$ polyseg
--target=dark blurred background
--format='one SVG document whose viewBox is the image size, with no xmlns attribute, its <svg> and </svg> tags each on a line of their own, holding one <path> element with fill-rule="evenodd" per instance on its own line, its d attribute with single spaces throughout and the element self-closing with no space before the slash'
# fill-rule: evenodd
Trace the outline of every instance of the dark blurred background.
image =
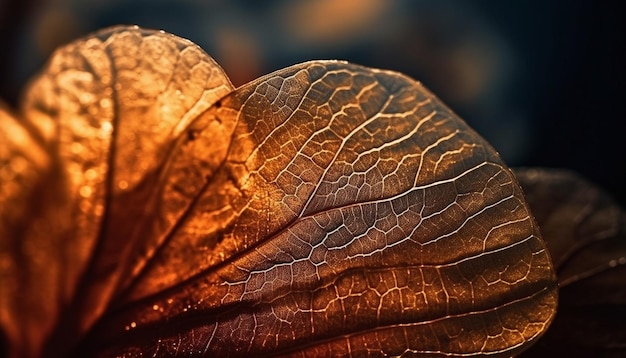
<svg viewBox="0 0 626 358">
<path fill-rule="evenodd" d="M 573 169 L 605 188 L 626 207 L 626 141 L 624 128 L 626 95 L 625 84 L 626 15 L 619 2 L 583 1 L 543 1 L 367 0 L 273 1 L 131 0 L 0 0 L 0 98 L 14 106 L 25 83 L 56 47 L 97 29 L 116 24 L 132 24 L 165 30 L 196 42 L 221 64 L 236 86 L 264 74 L 309 59 L 343 59 L 369 66 L 400 71 L 420 80 L 493 144 L 510 166 L 541 166 Z"/>
</svg>

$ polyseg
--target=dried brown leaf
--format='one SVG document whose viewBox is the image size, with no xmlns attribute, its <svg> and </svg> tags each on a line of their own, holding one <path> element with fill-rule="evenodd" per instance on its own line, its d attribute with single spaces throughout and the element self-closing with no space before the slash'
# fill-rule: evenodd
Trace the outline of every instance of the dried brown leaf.
<svg viewBox="0 0 626 358">
<path fill-rule="evenodd" d="M 592 356 L 621 357 L 626 355 L 626 268 L 626 214 L 609 195 L 574 173 L 562 170 L 534 169 L 517 169 L 515 173 L 525 191 L 527 199 L 540 226 L 557 268 L 557 273 L 560 286 L 559 311 L 550 330 L 542 340 L 528 351 L 529 356 L 545 356 L 564 355 L 570 357 L 585 357 Z"/>
<path fill-rule="evenodd" d="M 67 231 L 68 218 L 63 176 L 57 166 L 31 132 L 0 102 L 0 326 L 9 340 L 14 344 L 18 355 L 30 356 L 38 354 L 37 348 L 50 333 L 59 314 L 58 302 L 64 297 L 66 267 L 63 261 L 66 255 L 62 237 Z M 49 190 L 51 186 L 57 190 Z"/>
<path fill-rule="evenodd" d="M 139 230 L 152 223 L 152 198 L 158 189 L 159 173 L 164 165 L 175 140 L 191 120 L 232 89 L 230 82 L 217 64 L 193 43 L 162 32 L 145 30 L 134 27 L 118 27 L 102 31 L 57 50 L 42 73 L 36 77 L 25 95 L 22 111 L 25 121 L 55 167 L 54 181 L 46 177 L 47 191 L 61 197 L 55 215 L 42 221 L 65 229 L 61 234 L 22 234 L 17 232 L 8 240 L 38 247 L 35 251 L 50 252 L 50 257 L 42 261 L 50 272 L 38 278 L 56 287 L 56 294 L 35 293 L 37 301 L 48 310 L 63 312 L 57 334 L 70 336 L 83 334 L 104 311 L 120 285 L 120 280 L 141 266 L 142 252 L 158 238 Z M 31 331 L 38 331 L 57 320 L 56 315 L 38 316 Z M 50 339 L 63 347 L 65 339 Z M 30 291 L 37 291 L 38 282 L 32 282 Z M 28 253 L 33 258 L 41 254 Z M 40 347 L 38 342 L 31 347 Z"/>
<path fill-rule="evenodd" d="M 509 356 L 541 333 L 553 315 L 556 295 L 549 259 L 515 181 L 491 147 L 419 84 L 399 74 L 338 62 L 312 62 L 288 68 L 238 89 L 192 124 L 173 159 L 172 187 L 203 189 L 124 299 L 126 306 L 103 322 L 87 345 L 118 346 L 116 352 L 175 355 L 307 355 L 320 356 L 374 353 L 396 355 L 407 353 L 475 354 L 496 353 Z M 216 172 L 203 172 L 196 153 L 216 142 L 210 126 L 216 122 L 233 129 L 227 156 Z M 163 197 L 164 205 L 177 202 L 177 197 Z M 172 190 L 184 198 L 189 192 Z M 195 175 L 180 170 L 193 167 Z"/>
<path fill-rule="evenodd" d="M 6 123 L 29 134 L 32 147 L 8 141 L 2 162 L 41 151 L 44 164 L 30 161 L 27 180 L 0 200 L 26 203 L 26 208 L 1 211 L 3 219 L 14 216 L 27 223 L 39 218 L 31 213 L 33 185 L 46 183 L 43 203 L 67 203 L 59 209 L 44 211 L 41 221 L 51 227 L 52 238 L 40 232 L 24 235 L 12 225 L 2 226 L 2 258 L 10 263 L 0 274 L 5 278 L 34 264 L 16 259 L 13 252 L 23 243 L 42 248 L 53 243 L 60 249 L 40 254 L 51 273 L 33 273 L 56 291 L 54 303 L 35 303 L 50 311 L 44 322 L 50 329 L 35 333 L 35 313 L 0 302 L 1 321 L 14 356 L 33 356 L 41 353 L 62 352 L 80 341 L 78 354 L 235 356 L 250 355 L 332 356 L 353 355 L 510 355 L 524 350 L 544 332 L 556 311 L 556 283 L 551 261 L 517 182 L 493 149 L 422 85 L 400 74 L 334 61 L 316 61 L 286 68 L 234 90 L 219 67 L 193 44 L 164 33 L 120 27 L 95 34 L 60 49 L 31 86 L 24 103 L 25 128 L 12 117 Z M 16 303 L 20 284 L 32 293 L 34 285 L 19 278 L 1 294 Z M 45 294 L 33 292 L 36 302 Z"/>
</svg>

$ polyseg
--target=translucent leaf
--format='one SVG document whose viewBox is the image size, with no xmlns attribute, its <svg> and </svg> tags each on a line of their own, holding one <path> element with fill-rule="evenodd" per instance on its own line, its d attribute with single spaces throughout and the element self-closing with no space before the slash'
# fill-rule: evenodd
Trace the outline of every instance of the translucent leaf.
<svg viewBox="0 0 626 358">
<path fill-rule="evenodd" d="M 74 349 L 77 355 L 233 356 L 455 355 L 489 354 L 507 356 L 523 351 L 544 332 L 556 311 L 556 281 L 550 258 L 516 180 L 490 146 L 420 84 L 400 74 L 334 61 L 317 61 L 289 67 L 233 90 L 220 68 L 193 44 L 163 33 L 120 27 L 101 32 L 60 49 L 27 92 L 24 103 L 25 130 L 12 116 L 12 125 L 29 134 L 44 161 L 31 164 L 33 182 L 48 182 L 43 190 L 65 206 L 46 212 L 41 221 L 52 228 L 49 236 L 40 232 L 24 235 L 11 225 L 2 226 L 2 254 L 11 265 L 0 267 L 2 278 L 34 264 L 16 259 L 15 248 L 23 244 L 59 247 L 40 257 L 54 270 L 38 277 L 59 293 L 47 302 L 31 283 L 18 279 L 1 294 L 17 303 L 21 285 L 33 293 L 36 304 L 50 310 L 44 321 L 51 329 L 35 333 L 36 314 L 26 309 L 18 311 L 0 301 L 1 319 L 13 356 L 28 356 Z M 30 224 L 33 200 L 22 209 L 1 211 L 3 220 L 13 216 Z M 27 181 L 0 199 L 16 201 L 35 192 Z M 31 149 L 8 141 L 3 162 Z M 14 339 L 13 328 L 23 335 Z"/>
<path fill-rule="evenodd" d="M 25 96 L 22 110 L 24 119 L 49 156 L 48 160 L 54 164 L 54 176 L 46 179 L 47 195 L 59 196 L 64 200 L 55 199 L 56 210 L 42 221 L 56 230 L 33 233 L 14 232 L 5 239 L 8 253 L 22 244 L 40 248 L 26 255 L 39 258 L 48 268 L 35 282 L 22 281 L 22 291 L 31 293 L 48 314 L 38 316 L 27 334 L 37 335 L 56 320 L 56 311 L 63 312 L 57 335 L 74 335 L 84 333 L 104 311 L 120 280 L 142 264 L 140 254 L 158 238 L 141 230 L 152 223 L 152 199 L 159 188 L 159 174 L 176 139 L 191 119 L 195 118 L 219 98 L 232 90 L 232 86 L 218 65 L 193 43 L 168 34 L 131 27 L 118 27 L 99 32 L 62 48 L 55 53 L 42 73 L 35 78 Z M 38 291 L 40 280 L 55 287 L 54 294 Z M 65 338 L 53 337 L 50 341 L 65 348 Z M 39 349 L 39 342 L 31 342 L 32 349 Z M 51 257 L 42 259 L 44 251 Z M 35 207 L 43 202 L 33 202 Z"/>
<path fill-rule="evenodd" d="M 239 88 L 192 124 L 173 159 L 171 180 L 181 196 L 198 195 L 192 206 L 179 216 L 179 223 L 128 292 L 119 311 L 104 320 L 84 347 L 119 345 L 108 352 L 183 355 L 195 352 L 211 356 L 296 354 L 318 356 L 372 353 L 391 354 L 440 352 L 444 354 L 493 353 L 509 355 L 542 333 L 553 314 L 556 294 L 550 262 L 515 180 L 488 144 L 416 82 L 398 74 L 339 62 L 313 62 L 294 66 Z M 210 124 L 234 125 L 226 157 L 217 172 L 180 175 L 178 168 L 199 168 L 197 153 L 216 142 Z M 162 203 L 177 202 L 166 196 Z M 187 188 L 201 188 L 199 194 Z"/>
<path fill-rule="evenodd" d="M 0 328 L 15 347 L 16 355 L 30 356 L 38 353 L 32 347 L 39 345 L 53 329 L 54 323 L 58 316 L 58 301 L 63 295 L 65 274 L 63 263 L 66 253 L 63 243 L 63 237 L 67 230 L 68 218 L 64 181 L 56 166 L 30 130 L 23 124 L 0 102 Z"/>
</svg>

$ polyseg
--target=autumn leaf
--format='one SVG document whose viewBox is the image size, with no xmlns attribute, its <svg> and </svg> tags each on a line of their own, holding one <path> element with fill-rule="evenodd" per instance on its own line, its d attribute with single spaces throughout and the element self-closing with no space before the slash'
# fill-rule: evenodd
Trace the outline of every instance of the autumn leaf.
<svg viewBox="0 0 626 358">
<path fill-rule="evenodd" d="M 1 275 L 12 283 L 1 291 L 0 320 L 12 357 L 65 354 L 111 356 L 245 356 L 483 355 L 510 356 L 525 350 L 545 332 L 555 313 L 557 297 L 556 280 L 550 257 L 516 179 L 491 146 L 425 88 L 405 75 L 337 61 L 315 61 L 289 67 L 234 89 L 217 64 L 193 44 L 165 33 L 119 26 L 100 32 L 60 49 L 27 90 L 20 118 L 4 110 L 2 125 L 2 187 L 2 211 Z"/>
<path fill-rule="evenodd" d="M 623 323 L 626 318 L 626 250 L 626 214 L 609 195 L 576 174 L 568 171 L 531 168 L 514 170 L 523 188 L 532 210 L 541 228 L 556 266 L 560 286 L 559 309 L 552 327 L 541 341 L 524 354 L 531 356 L 545 356 L 564 355 L 570 357 L 586 357 L 593 356 L 620 357 L 626 355 L 626 328 Z"/>
<path fill-rule="evenodd" d="M 25 232 L 10 220 L 6 220 L 6 234 L 2 238 L 2 253 L 7 277 L 16 277 L 16 272 L 28 275 L 3 292 L 2 310 L 6 328 L 20 322 L 21 328 L 6 329 L 12 341 L 20 341 L 23 355 L 38 355 L 46 335 L 54 334 L 69 335 L 48 340 L 65 348 L 67 340 L 74 340 L 85 332 L 105 310 L 121 279 L 128 276 L 134 265 L 140 265 L 142 254 L 158 237 L 140 231 L 142 221 L 152 222 L 153 198 L 158 190 L 159 171 L 180 132 L 195 118 L 219 98 L 232 90 L 232 86 L 217 64 L 194 44 L 168 34 L 134 28 L 119 27 L 103 31 L 58 50 L 26 92 L 22 109 L 23 137 L 17 145 L 4 141 L 3 161 L 15 161 L 20 152 L 43 159 L 47 164 L 11 170 L 1 179 L 20 184 L 21 176 L 38 170 L 37 176 L 24 179 L 38 183 L 46 196 L 37 195 L 27 188 L 9 190 L 0 200 L 18 196 L 4 205 L 3 219 L 19 213 L 29 231 Z M 2 134 L 10 139 L 15 136 L 12 128 L 3 129 Z M 12 209 L 17 204 L 31 206 L 20 213 Z"/>
</svg>

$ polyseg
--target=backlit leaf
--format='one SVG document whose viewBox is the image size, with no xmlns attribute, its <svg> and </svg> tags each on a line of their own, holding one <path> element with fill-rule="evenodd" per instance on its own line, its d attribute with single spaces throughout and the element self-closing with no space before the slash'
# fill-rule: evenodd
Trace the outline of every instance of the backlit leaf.
<svg viewBox="0 0 626 358">
<path fill-rule="evenodd" d="M 84 333 L 105 310 L 121 279 L 141 265 L 142 252 L 153 246 L 158 237 L 139 231 L 152 223 L 151 200 L 158 188 L 159 173 L 175 140 L 190 121 L 221 97 L 232 90 L 232 86 L 218 65 L 193 43 L 161 32 L 143 30 L 135 27 L 117 27 L 97 33 L 58 50 L 42 73 L 35 78 L 25 96 L 22 112 L 25 120 L 49 157 L 54 175 L 40 179 L 48 194 L 62 197 L 54 200 L 55 210 L 42 220 L 42 225 L 55 226 L 54 231 L 16 232 L 5 239 L 8 252 L 17 250 L 20 245 L 38 247 L 26 255 L 38 259 L 45 268 L 36 281 L 22 280 L 20 292 L 27 292 L 46 314 L 34 315 L 35 320 L 26 334 L 48 334 L 44 328 L 61 318 L 56 334 L 71 336 Z M 66 349 L 65 338 L 53 337 L 51 350 Z M 52 286 L 55 292 L 40 290 L 41 281 Z M 38 349 L 40 342 L 31 342 L 28 349 Z M 36 207 L 47 202 L 39 200 L 29 203 Z M 65 313 L 57 318 L 58 310 Z"/>
<path fill-rule="evenodd" d="M 398 74 L 336 62 L 314 62 L 288 68 L 238 89 L 193 123 L 173 160 L 182 167 L 195 167 L 198 151 L 216 140 L 208 129 L 214 121 L 233 128 L 228 153 L 218 171 L 177 177 L 175 164 L 171 176 L 180 188 L 202 188 L 197 199 L 125 298 L 126 307 L 103 322 L 93 335 L 106 346 L 120 342 L 144 353 L 185 354 L 193 352 L 215 356 L 253 354 L 335 355 L 373 353 L 390 354 L 438 352 L 456 354 L 498 352 L 509 354 L 543 331 L 552 314 L 555 295 L 548 258 L 514 180 L 490 147 L 420 85 Z"/>
<path fill-rule="evenodd" d="M 60 227 L 68 230 L 52 239 L 42 233 L 23 236 L 9 224 L 1 246 L 13 265 L 3 277 L 25 265 L 10 256 L 18 241 L 42 245 L 49 240 L 61 244 L 63 255 L 49 253 L 44 262 L 61 268 L 58 281 L 42 278 L 60 292 L 60 305 L 51 305 L 50 330 L 41 336 L 48 352 L 78 344 L 77 355 L 234 356 L 491 355 L 510 356 L 527 348 L 544 332 L 556 311 L 556 281 L 548 253 L 515 178 L 488 144 L 419 83 L 402 75 L 335 61 L 316 61 L 289 67 L 233 90 L 218 66 L 194 45 L 170 35 L 133 28 L 113 28 L 60 49 L 28 91 L 23 110 L 29 132 L 51 164 L 31 163 L 34 180 L 47 180 L 46 164 L 58 169 L 60 179 L 44 188 L 67 201 Z M 8 316 L 0 321 L 7 332 L 33 318 L 28 311 L 15 313 L 0 302 Z M 36 355 L 40 351 L 21 353 L 34 334 L 30 326 L 19 341 L 8 335 L 14 355 Z M 0 200 L 16 200 L 34 191 L 26 184 Z M 9 141 L 5 162 L 26 150 Z M 15 299 L 19 288 L 9 288 L 1 295 Z M 24 210 L 2 214 L 30 217 Z"/>
<path fill-rule="evenodd" d="M 68 218 L 63 179 L 52 159 L 47 154 L 32 132 L 0 103 L 0 327 L 14 348 L 16 355 L 29 356 L 38 354 L 32 347 L 40 345 L 53 328 L 59 313 L 57 302 L 63 294 L 65 274 L 61 261 L 66 256 L 62 238 L 67 229 Z M 49 191 L 49 185 L 57 189 Z"/>
</svg>

